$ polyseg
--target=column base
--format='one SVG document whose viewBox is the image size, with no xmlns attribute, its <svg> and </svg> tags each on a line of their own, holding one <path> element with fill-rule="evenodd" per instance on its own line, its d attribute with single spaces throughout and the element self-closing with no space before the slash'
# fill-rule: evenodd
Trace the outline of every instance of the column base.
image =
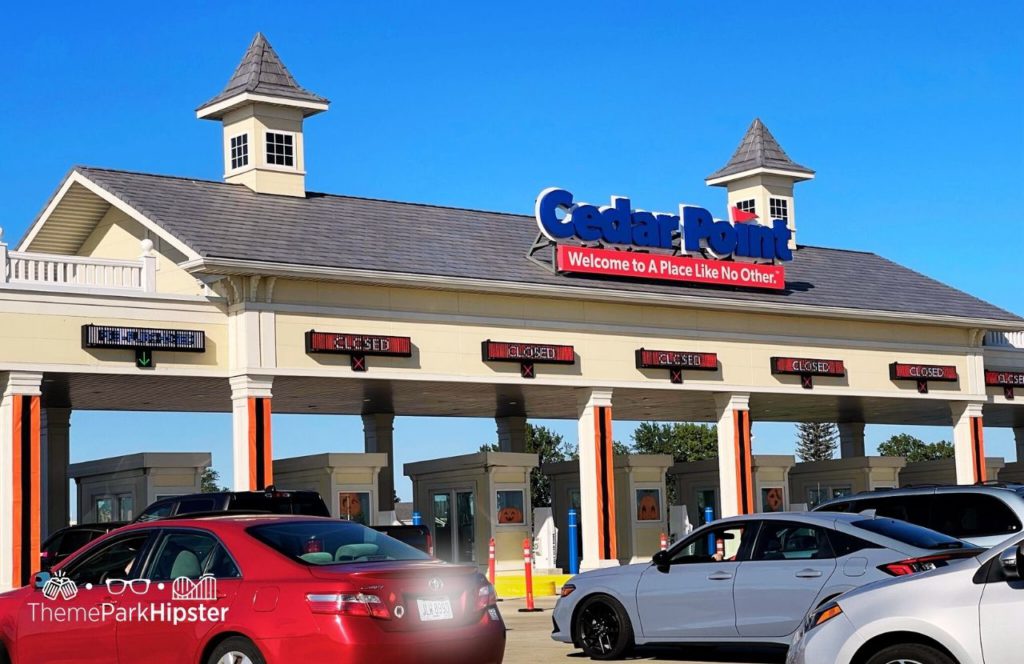
<svg viewBox="0 0 1024 664">
<path fill-rule="evenodd" d="M 585 559 L 581 561 L 580 568 L 580 572 L 592 571 L 593 570 L 611 568 L 620 566 L 619 560 L 587 560 Z"/>
</svg>

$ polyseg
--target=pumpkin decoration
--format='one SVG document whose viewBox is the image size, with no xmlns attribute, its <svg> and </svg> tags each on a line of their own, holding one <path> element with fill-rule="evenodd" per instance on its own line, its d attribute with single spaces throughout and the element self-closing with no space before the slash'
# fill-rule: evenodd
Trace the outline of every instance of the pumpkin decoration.
<svg viewBox="0 0 1024 664">
<path fill-rule="evenodd" d="M 515 507 L 505 507 L 498 511 L 498 524 L 515 524 L 524 523 L 522 511 Z"/>
<path fill-rule="evenodd" d="M 341 517 L 349 520 L 358 521 L 363 510 L 362 503 L 359 493 L 351 492 L 343 492 L 339 494 L 340 508 L 340 513 Z"/>
<path fill-rule="evenodd" d="M 641 497 L 637 507 L 639 521 L 654 521 L 660 519 L 660 511 L 658 502 L 653 494 L 646 494 Z"/>
</svg>

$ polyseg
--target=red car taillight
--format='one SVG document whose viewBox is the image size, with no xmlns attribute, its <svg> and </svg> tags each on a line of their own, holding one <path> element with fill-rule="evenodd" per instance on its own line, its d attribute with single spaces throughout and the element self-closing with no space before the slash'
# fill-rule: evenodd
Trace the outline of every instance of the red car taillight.
<svg viewBox="0 0 1024 664">
<path fill-rule="evenodd" d="M 428 531 L 426 535 L 427 553 L 432 557 L 434 557 L 434 552 L 433 539 L 431 533 Z"/>
<path fill-rule="evenodd" d="M 905 576 L 932 570 L 946 565 L 951 560 L 965 557 L 962 555 L 936 555 L 924 557 L 911 558 L 879 566 L 878 569 L 893 576 Z"/>
<path fill-rule="evenodd" d="M 490 583 L 485 581 L 478 591 L 476 605 L 476 610 L 483 610 L 497 603 L 497 599 L 495 588 Z"/>
<path fill-rule="evenodd" d="M 312 612 L 316 613 L 355 616 L 371 617 L 384 620 L 391 620 L 391 615 L 380 596 L 362 593 L 311 593 L 306 596 Z"/>
</svg>

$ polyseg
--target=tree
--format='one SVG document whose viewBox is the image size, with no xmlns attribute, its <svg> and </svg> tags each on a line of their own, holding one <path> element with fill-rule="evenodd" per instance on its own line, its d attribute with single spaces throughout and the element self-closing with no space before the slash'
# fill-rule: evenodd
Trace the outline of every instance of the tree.
<svg viewBox="0 0 1024 664">
<path fill-rule="evenodd" d="M 664 423 L 642 422 L 632 434 L 632 451 L 639 454 L 670 454 L 676 462 L 697 461 L 718 457 L 717 425 L 686 423 Z"/>
<path fill-rule="evenodd" d="M 576 457 L 577 451 L 574 446 L 566 442 L 562 436 L 545 427 L 532 425 L 527 422 L 525 446 L 527 453 L 537 453 L 541 464 L 568 460 Z M 531 471 L 531 502 L 533 507 L 551 507 L 550 480 L 541 471 L 539 466 Z M 480 446 L 480 451 L 500 451 L 497 443 Z"/>
<path fill-rule="evenodd" d="M 909 434 L 903 433 L 894 435 L 879 445 L 878 452 L 882 456 L 904 457 L 910 462 L 949 458 L 954 457 L 954 446 L 949 442 L 944 440 L 933 443 L 927 443 Z"/>
<path fill-rule="evenodd" d="M 227 487 L 222 486 L 219 484 L 220 480 L 219 472 L 208 466 L 203 472 L 201 478 L 201 493 L 214 493 L 228 490 Z"/>
<path fill-rule="evenodd" d="M 801 423 L 797 425 L 798 437 L 796 452 L 799 459 L 805 462 L 827 460 L 832 459 L 839 443 L 839 436 L 837 426 L 832 423 Z"/>
</svg>

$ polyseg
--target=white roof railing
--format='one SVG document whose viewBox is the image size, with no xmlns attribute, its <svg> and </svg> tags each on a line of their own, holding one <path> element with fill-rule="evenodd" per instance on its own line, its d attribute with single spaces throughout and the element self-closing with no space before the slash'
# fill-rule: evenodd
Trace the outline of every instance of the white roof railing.
<svg viewBox="0 0 1024 664">
<path fill-rule="evenodd" d="M 990 331 L 986 333 L 984 340 L 984 346 L 995 347 L 1018 349 L 1024 349 L 1024 331 L 1008 332 L 998 332 Z"/>
<path fill-rule="evenodd" d="M 133 291 L 143 293 L 155 292 L 156 257 L 153 251 L 153 242 L 147 238 L 141 241 L 142 255 L 136 260 L 107 259 L 28 252 L 8 251 L 8 247 L 2 240 L 2 229 L 0 229 L 0 288 L 26 285 L 56 290 L 85 290 L 92 289 Z"/>
</svg>

